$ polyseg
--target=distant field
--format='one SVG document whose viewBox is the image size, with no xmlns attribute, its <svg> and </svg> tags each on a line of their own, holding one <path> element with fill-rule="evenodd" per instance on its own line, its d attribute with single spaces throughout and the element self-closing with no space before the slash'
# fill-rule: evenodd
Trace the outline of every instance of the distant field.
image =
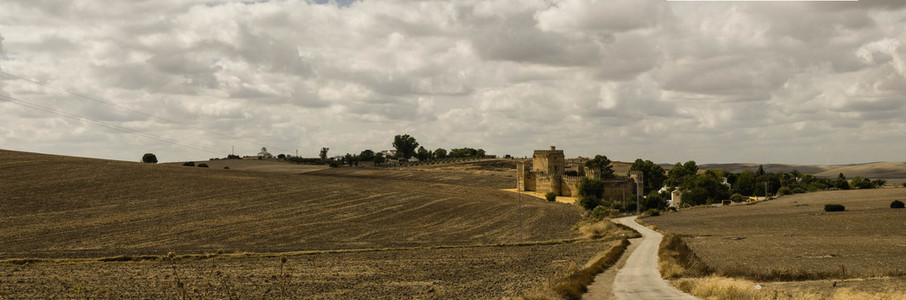
<svg viewBox="0 0 906 300">
<path fill-rule="evenodd" d="M 889 204 L 894 200 L 906 201 L 906 188 L 889 189 L 833 191 L 794 195 L 753 205 L 745 205 L 691 209 L 658 217 L 648 218 L 644 220 L 669 233 L 683 235 L 691 248 L 704 262 L 719 272 L 755 278 L 766 275 L 782 273 L 806 275 L 823 273 L 841 277 L 871 277 L 906 274 L 906 209 L 890 209 Z M 823 212 L 824 204 L 845 204 L 846 212 Z"/>
<path fill-rule="evenodd" d="M 0 229 L 0 258 L 31 257 L 90 257 L 126 254 L 198 253 L 224 251 L 274 252 L 304 250 L 420 246 L 444 244 L 470 244 L 515 242 L 519 235 L 519 216 L 524 216 L 525 240 L 545 240 L 571 238 L 577 235 L 570 229 L 580 216 L 577 209 L 569 205 L 534 200 L 522 202 L 524 212 L 518 213 L 516 195 L 495 189 L 503 180 L 475 174 L 449 175 L 439 172 L 402 172 L 337 169 L 307 174 L 286 174 L 122 162 L 0 151 Z"/>
</svg>

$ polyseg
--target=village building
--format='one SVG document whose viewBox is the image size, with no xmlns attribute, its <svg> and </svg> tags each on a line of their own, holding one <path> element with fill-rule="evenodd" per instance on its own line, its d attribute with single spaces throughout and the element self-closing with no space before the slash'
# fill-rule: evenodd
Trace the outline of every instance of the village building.
<svg viewBox="0 0 906 300">
<path fill-rule="evenodd" d="M 274 156 L 267 151 L 266 147 L 262 147 L 260 152 L 257 154 L 257 158 L 260 159 L 272 159 Z"/>
<path fill-rule="evenodd" d="M 600 179 L 605 183 L 604 199 L 608 201 L 624 201 L 633 194 L 641 195 L 644 187 L 642 173 L 637 171 L 630 172 L 630 176 L 619 176 L 609 179 L 602 179 L 599 170 L 585 169 L 583 161 L 567 163 L 563 150 L 558 150 L 555 146 L 551 146 L 549 150 L 535 150 L 531 162 L 523 161 L 517 162 L 517 190 L 522 191 L 532 191 L 544 194 L 553 192 L 559 196 L 578 197 L 578 184 L 582 177 L 587 177 L 595 179 Z"/>
</svg>

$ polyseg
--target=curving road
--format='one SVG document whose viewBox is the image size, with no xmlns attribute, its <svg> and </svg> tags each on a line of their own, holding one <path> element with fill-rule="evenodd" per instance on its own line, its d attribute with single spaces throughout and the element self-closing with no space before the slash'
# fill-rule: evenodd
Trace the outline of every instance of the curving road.
<svg viewBox="0 0 906 300">
<path fill-rule="evenodd" d="M 638 231 L 642 236 L 641 243 L 629 256 L 624 267 L 617 272 L 612 291 L 616 299 L 698 299 L 674 288 L 665 280 L 661 278 L 658 268 L 658 249 L 663 236 L 659 233 L 635 222 L 636 216 L 613 219 L 614 222 L 628 226 Z"/>
</svg>

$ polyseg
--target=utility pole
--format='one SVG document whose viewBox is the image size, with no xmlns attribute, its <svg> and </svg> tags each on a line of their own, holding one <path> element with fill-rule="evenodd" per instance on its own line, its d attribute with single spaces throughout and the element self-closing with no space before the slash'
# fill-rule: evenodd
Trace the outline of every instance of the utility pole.
<svg viewBox="0 0 906 300">
<path fill-rule="evenodd" d="M 765 200 L 769 199 L 768 198 L 768 182 L 766 182 L 768 181 L 764 182 L 765 190 Z"/>
<path fill-rule="evenodd" d="M 516 179 L 518 196 L 517 204 L 517 208 L 519 216 L 519 230 L 520 242 L 524 242 L 523 229 L 523 224 L 522 207 L 521 194 L 522 196 L 521 190 L 519 186 L 519 178 L 517 175 Z"/>
</svg>

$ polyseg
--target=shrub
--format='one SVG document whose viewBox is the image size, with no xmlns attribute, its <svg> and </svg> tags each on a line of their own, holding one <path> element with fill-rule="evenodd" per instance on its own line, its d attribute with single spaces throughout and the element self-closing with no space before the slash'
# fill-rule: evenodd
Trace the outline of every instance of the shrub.
<svg viewBox="0 0 906 300">
<path fill-rule="evenodd" d="M 334 168 L 338 168 L 339 166 L 340 165 L 336 162 L 330 162 L 329 165 L 329 167 Z"/>
<path fill-rule="evenodd" d="M 792 191 L 787 187 L 782 187 L 777 191 L 778 195 L 788 195 L 792 194 Z"/>
<path fill-rule="evenodd" d="M 229 166 L 225 166 L 224 169 L 230 169 Z"/>
<path fill-rule="evenodd" d="M 845 211 L 845 207 L 844 205 L 836 204 L 826 204 L 824 208 L 824 210 L 828 212 L 839 211 Z"/>
<path fill-rule="evenodd" d="M 605 205 L 601 205 L 595 208 L 589 212 L 589 217 L 593 219 L 602 220 L 607 217 L 610 216 L 610 210 L 609 208 L 604 206 Z"/>
<path fill-rule="evenodd" d="M 182 165 L 184 166 L 193 167 L 195 166 L 195 163 L 191 161 L 190 162 L 186 162 Z"/>
<path fill-rule="evenodd" d="M 652 216 L 658 216 L 660 215 L 660 211 L 656 209 L 647 209 L 649 210 L 645 211 L 645 215 Z"/>
<path fill-rule="evenodd" d="M 142 160 L 143 163 L 157 163 L 158 161 L 156 157 L 157 156 L 152 153 L 147 153 L 143 155 Z"/>
<path fill-rule="evenodd" d="M 201 163 L 196 166 L 199 167 L 207 168 L 209 167 L 208 165 L 204 163 Z"/>
<path fill-rule="evenodd" d="M 905 203 L 899 200 L 895 200 L 890 204 L 890 208 L 902 208 L 906 207 L 906 204 L 903 204 Z"/>
<path fill-rule="evenodd" d="M 545 198 L 550 202 L 552 202 L 556 201 L 557 194 L 554 192 L 547 192 L 549 193 L 545 194 Z"/>
<path fill-rule="evenodd" d="M 746 197 L 738 193 L 734 193 L 728 198 L 733 202 L 742 202 L 746 200 Z"/>
</svg>

